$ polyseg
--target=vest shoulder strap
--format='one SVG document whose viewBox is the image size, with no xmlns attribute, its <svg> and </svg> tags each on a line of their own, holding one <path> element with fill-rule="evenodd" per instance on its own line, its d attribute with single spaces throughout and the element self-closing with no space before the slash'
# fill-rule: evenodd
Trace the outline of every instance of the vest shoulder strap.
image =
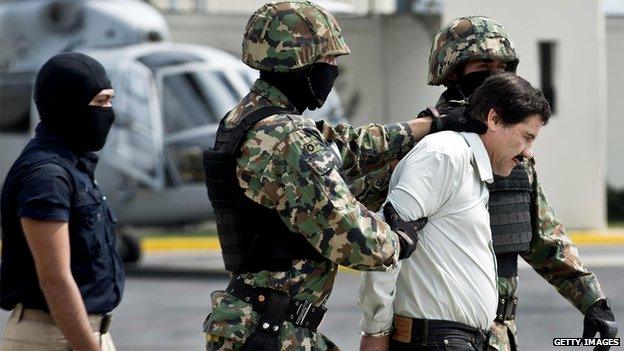
<svg viewBox="0 0 624 351">
<path fill-rule="evenodd" d="M 273 115 L 283 113 L 293 114 L 293 111 L 279 106 L 267 106 L 254 111 L 243 117 L 241 121 L 236 126 L 229 128 L 225 128 L 225 119 L 229 113 L 229 112 L 221 119 L 217 133 L 215 144 L 215 149 L 224 144 L 225 149 L 224 151 L 228 153 L 236 153 L 240 145 L 247 133 L 256 123 Z"/>
</svg>

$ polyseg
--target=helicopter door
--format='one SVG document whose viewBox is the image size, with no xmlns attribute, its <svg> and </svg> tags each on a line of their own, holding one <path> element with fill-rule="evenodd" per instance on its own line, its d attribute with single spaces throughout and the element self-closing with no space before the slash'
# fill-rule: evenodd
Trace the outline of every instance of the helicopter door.
<svg viewBox="0 0 624 351">
<path fill-rule="evenodd" d="M 162 150 L 163 146 L 163 139 L 157 90 L 150 70 L 142 65 L 133 61 L 128 61 L 119 69 L 114 104 L 116 117 L 115 126 L 112 130 L 109 139 L 110 146 L 106 148 L 107 156 L 112 160 L 111 165 L 133 179 L 153 190 L 161 190 L 164 186 L 164 174 Z"/>
</svg>

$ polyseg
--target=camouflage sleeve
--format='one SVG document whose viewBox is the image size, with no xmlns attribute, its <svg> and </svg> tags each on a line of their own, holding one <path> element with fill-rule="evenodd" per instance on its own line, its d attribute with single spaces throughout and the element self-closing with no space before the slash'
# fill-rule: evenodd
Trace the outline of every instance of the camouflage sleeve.
<svg viewBox="0 0 624 351">
<path fill-rule="evenodd" d="M 355 198 L 369 209 L 375 211 L 379 210 L 381 206 L 385 201 L 388 194 L 389 181 L 393 170 L 398 162 L 399 161 L 394 161 L 377 170 L 370 172 L 364 176 L 353 179 L 348 184 L 351 192 Z"/>
<path fill-rule="evenodd" d="M 304 129 L 295 129 L 283 134 L 283 139 L 274 143 L 270 152 L 263 156 L 261 150 L 252 151 L 260 156 L 247 159 L 250 162 L 243 167 L 247 170 L 256 170 L 250 173 L 239 172 L 239 183 L 245 190 L 246 195 L 255 201 L 276 210 L 290 230 L 302 234 L 326 258 L 338 264 L 361 270 L 385 270 L 396 265 L 398 254 L 398 239 L 387 224 L 355 199 L 338 172 L 339 159 L 324 141 L 316 130 Z M 267 136 L 262 140 L 270 140 Z M 243 154 L 248 152 L 243 148 Z"/>
<path fill-rule="evenodd" d="M 531 161 L 528 165 L 529 176 L 532 181 L 533 186 L 531 203 L 533 223 L 533 234 L 530 249 L 522 255 L 523 259 L 533 267 L 535 271 L 556 288 L 558 292 L 568 300 L 583 313 L 595 302 L 604 297 L 601 287 L 595 275 L 587 271 L 580 259 L 577 248 L 566 234 L 564 226 L 557 218 L 553 210 L 549 205 L 542 187 L 537 178 L 534 161 Z"/>
<path fill-rule="evenodd" d="M 341 175 L 348 181 L 378 169 L 393 161 L 398 160 L 408 152 L 416 142 L 409 124 L 405 123 L 388 124 L 388 125 L 371 124 L 357 128 L 351 126 L 347 124 L 340 124 L 335 127 L 324 121 L 319 121 L 315 124 L 325 140 L 335 143 L 342 157 Z"/>
</svg>

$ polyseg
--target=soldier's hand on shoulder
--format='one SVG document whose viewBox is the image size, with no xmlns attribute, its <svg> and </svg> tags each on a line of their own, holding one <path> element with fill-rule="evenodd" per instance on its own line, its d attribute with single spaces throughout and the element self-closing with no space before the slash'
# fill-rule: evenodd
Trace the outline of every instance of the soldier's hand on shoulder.
<svg viewBox="0 0 624 351">
<path fill-rule="evenodd" d="M 391 203 L 387 202 L 383 209 L 384 216 L 386 221 L 397 235 L 399 239 L 400 249 L 399 260 L 407 258 L 415 251 L 420 230 L 426 225 L 428 218 L 424 217 L 414 221 L 406 221 L 401 218 Z"/>
<path fill-rule="evenodd" d="M 432 119 L 430 134 L 447 130 L 459 132 L 471 132 L 479 134 L 484 134 L 487 130 L 487 126 L 482 122 L 470 116 L 465 106 L 461 105 L 444 108 L 429 107 L 418 114 L 418 117 L 431 117 Z"/>
<path fill-rule="evenodd" d="M 608 299 L 601 299 L 595 303 L 586 311 L 584 321 L 583 338 L 594 338 L 597 333 L 599 333 L 601 338 L 615 338 L 618 330 Z M 609 350 L 610 346 L 601 345 L 594 348 L 594 350 Z"/>
</svg>

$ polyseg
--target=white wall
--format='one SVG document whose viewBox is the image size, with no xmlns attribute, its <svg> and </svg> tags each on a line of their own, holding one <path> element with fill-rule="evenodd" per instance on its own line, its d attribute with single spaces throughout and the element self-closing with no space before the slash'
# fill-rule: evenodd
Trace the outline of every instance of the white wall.
<svg viewBox="0 0 624 351">
<path fill-rule="evenodd" d="M 620 16 L 606 17 L 606 24 L 607 60 L 607 79 L 608 101 L 607 105 L 608 121 L 608 129 L 607 133 L 608 147 L 608 173 L 607 177 L 610 185 L 619 189 L 624 189 L 624 64 L 624 15 Z"/>
<path fill-rule="evenodd" d="M 536 145 L 536 154 L 539 176 L 542 181 L 551 204 L 568 228 L 603 228 L 606 222 L 606 203 L 605 190 L 606 168 L 606 75 L 604 21 L 600 1 L 576 0 L 532 0 L 516 1 L 482 0 L 465 1 L 461 0 L 446 0 L 445 21 L 461 15 L 483 14 L 497 19 L 509 30 L 520 56 L 518 73 L 534 84 L 539 84 L 539 74 L 537 42 L 541 40 L 553 40 L 557 42 L 555 87 L 557 92 L 557 111 L 549 125 L 543 128 Z"/>
</svg>

